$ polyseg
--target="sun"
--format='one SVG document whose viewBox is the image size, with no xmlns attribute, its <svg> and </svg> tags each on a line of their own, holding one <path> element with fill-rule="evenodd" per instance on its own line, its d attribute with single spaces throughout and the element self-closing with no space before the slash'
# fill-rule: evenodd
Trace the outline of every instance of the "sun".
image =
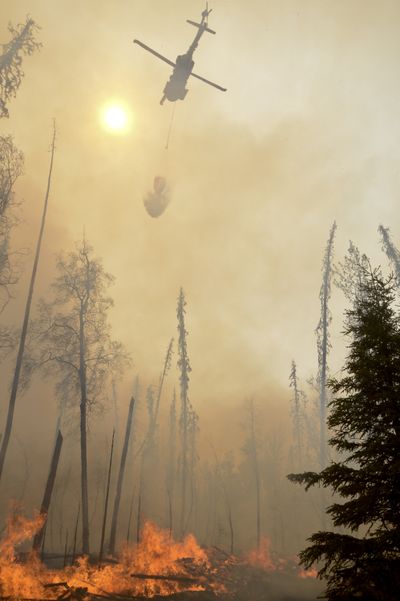
<svg viewBox="0 0 400 601">
<path fill-rule="evenodd" d="M 101 112 L 101 120 L 104 127 L 109 131 L 113 133 L 123 133 L 128 130 L 129 122 L 129 114 L 126 108 L 122 104 L 116 103 L 106 105 Z"/>
</svg>

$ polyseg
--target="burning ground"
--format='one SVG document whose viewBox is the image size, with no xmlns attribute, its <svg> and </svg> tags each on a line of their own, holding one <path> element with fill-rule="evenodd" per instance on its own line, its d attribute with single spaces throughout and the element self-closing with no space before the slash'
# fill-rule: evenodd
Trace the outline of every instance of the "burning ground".
<svg viewBox="0 0 400 601">
<path fill-rule="evenodd" d="M 140 543 L 136 545 L 125 545 L 118 558 L 107 557 L 101 565 L 91 556 L 72 557 L 66 553 L 62 556 L 48 555 L 45 564 L 34 551 L 17 551 L 21 544 L 28 544 L 33 535 L 43 526 L 43 518 L 28 519 L 14 511 L 9 518 L 0 546 L 0 583 L 1 597 L 11 599 L 78 600 L 102 598 L 115 599 L 150 598 L 197 599 L 206 601 L 213 598 L 246 599 L 308 599 L 320 589 L 313 572 L 307 573 L 300 571 L 294 558 L 276 561 L 271 558 L 266 539 L 258 550 L 244 558 L 231 555 L 218 548 L 202 549 L 192 535 L 187 535 L 181 543 L 172 539 L 169 532 L 147 522 L 144 526 Z M 58 563 L 61 567 L 50 567 Z"/>
</svg>

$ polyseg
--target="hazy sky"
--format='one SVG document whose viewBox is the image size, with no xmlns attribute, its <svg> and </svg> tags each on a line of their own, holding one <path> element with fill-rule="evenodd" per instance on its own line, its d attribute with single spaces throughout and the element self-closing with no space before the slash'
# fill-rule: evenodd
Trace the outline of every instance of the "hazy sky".
<svg viewBox="0 0 400 601">
<path fill-rule="evenodd" d="M 376 230 L 380 222 L 391 228 L 395 241 L 400 239 L 399 209 L 400 5 L 396 0 L 251 0 L 213 0 L 210 25 L 218 35 L 204 35 L 195 57 L 196 72 L 229 88 L 224 94 L 193 79 L 187 99 L 177 104 L 169 151 L 164 150 L 173 105 L 158 105 L 170 68 L 131 42 L 136 37 L 172 58 L 186 49 L 196 31 L 184 19 L 197 19 L 205 4 L 198 0 L 0 0 L 0 41 L 7 40 L 6 22 L 21 23 L 29 13 L 41 27 L 42 50 L 24 61 L 25 78 L 16 98 L 10 106 L 10 119 L 1 121 L 1 133 L 12 133 L 26 158 L 25 174 L 18 184 L 18 197 L 24 199 L 23 222 L 14 235 L 16 246 L 34 247 L 48 167 L 52 117 L 56 119 L 58 132 L 52 195 L 37 294 L 45 294 L 57 251 L 70 249 L 84 231 L 116 281 L 112 291 L 116 305 L 112 318 L 115 333 L 131 350 L 136 371 L 156 379 L 170 337 L 176 334 L 175 306 L 180 285 L 187 294 L 188 347 L 193 368 L 191 398 L 198 408 L 214 399 L 239 402 L 251 393 L 261 399 L 272 390 L 285 389 L 292 357 L 298 361 L 300 377 L 309 377 L 317 369 L 314 330 L 318 322 L 321 260 L 332 221 L 338 222 L 336 257 L 342 257 L 350 238 L 373 258 L 384 262 Z M 145 212 L 142 201 L 157 174 L 169 178 L 172 200 L 164 215 L 154 220 Z M 127 106 L 133 119 L 126 135 L 112 135 L 103 128 L 98 117 L 103 105 L 114 98 Z M 23 278 L 12 312 L 18 319 L 26 286 Z M 341 314 L 335 312 L 333 344 L 340 344 Z M 342 309 L 341 294 L 334 290 L 333 306 Z"/>
</svg>

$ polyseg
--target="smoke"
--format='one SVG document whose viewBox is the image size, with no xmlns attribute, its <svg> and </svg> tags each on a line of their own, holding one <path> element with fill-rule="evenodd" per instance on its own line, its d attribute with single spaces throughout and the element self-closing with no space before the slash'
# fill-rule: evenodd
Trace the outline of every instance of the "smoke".
<svg viewBox="0 0 400 601">
<path fill-rule="evenodd" d="M 92 0 L 86 1 L 2 0 L 0 40 L 7 39 L 6 22 L 21 22 L 28 12 L 41 26 L 42 50 L 24 62 L 25 79 L 10 109 L 10 120 L 0 124 L 25 154 L 25 174 L 16 189 L 23 220 L 13 234 L 14 248 L 34 248 L 47 173 L 52 116 L 57 119 L 58 137 L 49 213 L 35 297 L 46 296 L 53 275 L 56 252 L 69 250 L 84 232 L 108 271 L 115 275 L 113 333 L 133 353 L 134 369 L 117 388 L 117 405 L 122 431 L 134 377 L 139 374 L 143 387 L 157 384 L 167 343 L 176 333 L 176 299 L 181 285 L 186 290 L 188 347 L 191 362 L 190 399 L 200 416 L 200 450 L 206 483 L 214 472 L 212 443 L 222 461 L 232 452 L 235 465 L 243 459 L 241 449 L 245 436 L 242 403 L 251 396 L 260 405 L 267 506 L 263 526 L 279 549 L 288 545 L 277 506 L 292 519 L 290 530 L 294 546 L 301 548 L 307 526 L 318 522 L 318 516 L 308 514 L 300 533 L 291 514 L 292 500 L 311 503 L 284 480 L 290 431 L 288 373 L 294 357 L 302 383 L 318 370 L 314 330 L 319 310 L 320 267 L 327 231 L 335 218 L 338 224 L 337 258 L 344 255 L 349 238 L 375 262 L 384 262 L 376 232 L 378 223 L 386 223 L 397 238 L 399 180 L 396 153 L 400 126 L 397 117 L 400 95 L 397 74 L 399 6 L 384 1 L 385 10 L 372 1 L 324 2 L 253 2 L 251 8 L 238 1 L 216 0 L 210 25 L 218 34 L 202 40 L 196 55 L 196 72 L 229 88 L 226 95 L 191 80 L 187 98 L 177 106 L 169 150 L 163 150 L 170 121 L 169 107 L 159 107 L 160 93 L 170 74 L 169 67 L 132 44 L 135 36 L 172 59 L 189 44 L 193 32 L 184 22 L 202 11 L 204 2 L 154 2 L 150 11 L 146 2 Z M 52 384 L 37 380 L 17 402 L 16 425 L 3 497 L 23 497 L 28 505 L 39 506 L 51 452 L 57 405 Z M 90 426 L 93 523 L 100 521 L 108 444 L 114 422 L 112 408 Z M 56 503 L 69 525 L 76 518 L 79 483 L 77 437 L 65 441 Z M 126 100 L 132 112 L 132 129 L 126 136 L 111 136 L 100 127 L 99 112 L 109 98 Z M 20 324 L 32 257 L 25 255 L 25 271 L 1 319 L 11 324 Z M 340 367 L 342 296 L 332 290 L 332 374 Z M 242 517 L 241 546 L 252 545 L 251 496 L 238 495 L 237 511 Z M 202 537 L 226 543 L 226 532 L 217 537 L 226 511 L 219 496 L 217 521 L 199 526 Z M 2 419 L 13 365 L 11 360 L 1 366 Z M 147 192 L 156 172 L 173 188 L 173 204 L 166 189 Z M 134 491 L 137 464 L 132 464 L 124 501 L 126 515 Z M 136 415 L 136 452 L 147 423 L 144 405 Z M 179 378 L 172 369 L 165 391 L 165 411 Z M 53 547 L 59 546 L 60 515 L 53 518 Z M 157 212 L 164 209 L 159 219 L 150 219 L 142 200 Z M 154 513 L 165 517 L 165 507 L 154 507 Z"/>
</svg>

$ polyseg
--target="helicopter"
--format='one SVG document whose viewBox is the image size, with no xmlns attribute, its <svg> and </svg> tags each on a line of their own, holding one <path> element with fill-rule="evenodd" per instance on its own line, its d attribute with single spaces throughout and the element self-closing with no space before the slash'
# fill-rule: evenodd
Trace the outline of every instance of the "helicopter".
<svg viewBox="0 0 400 601">
<path fill-rule="evenodd" d="M 208 2 L 206 8 L 201 14 L 202 18 L 200 23 L 189 20 L 186 21 L 198 29 L 198 30 L 192 43 L 186 53 L 177 56 L 175 63 L 154 50 L 139 40 L 135 39 L 132 41 L 137 44 L 172 67 L 173 71 L 171 76 L 165 85 L 160 103 L 162 105 L 167 100 L 171 102 L 182 100 L 186 97 L 188 90 L 186 87 L 187 82 L 190 76 L 194 77 L 215 88 L 221 91 L 226 91 L 226 89 L 194 73 L 193 72 L 194 63 L 193 58 L 194 53 L 204 32 L 215 34 L 216 32 L 208 27 L 208 17 L 212 10 L 208 8 Z"/>
</svg>

